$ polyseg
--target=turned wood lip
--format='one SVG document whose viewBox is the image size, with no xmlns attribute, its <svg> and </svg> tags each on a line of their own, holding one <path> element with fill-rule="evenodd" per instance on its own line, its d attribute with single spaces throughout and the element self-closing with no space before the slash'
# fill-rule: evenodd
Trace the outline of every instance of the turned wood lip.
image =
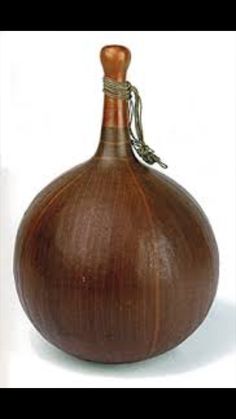
<svg viewBox="0 0 236 419">
<path fill-rule="evenodd" d="M 102 48 L 100 53 L 100 57 L 101 61 L 104 71 L 105 76 L 112 78 L 118 81 L 123 82 L 126 78 L 126 74 L 130 63 L 131 57 L 131 52 L 127 47 L 119 45 L 107 45 Z"/>
</svg>

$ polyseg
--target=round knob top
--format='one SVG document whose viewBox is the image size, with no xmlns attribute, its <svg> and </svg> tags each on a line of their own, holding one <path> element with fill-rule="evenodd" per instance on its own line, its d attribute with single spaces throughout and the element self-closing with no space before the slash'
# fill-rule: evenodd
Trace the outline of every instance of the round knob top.
<svg viewBox="0 0 236 419">
<path fill-rule="evenodd" d="M 117 45 L 110 45 L 108 46 L 104 46 L 101 51 L 100 56 L 105 75 L 106 76 L 114 79 L 121 82 L 125 80 L 127 70 L 130 62 L 131 56 L 129 49 L 123 46 Z"/>
</svg>

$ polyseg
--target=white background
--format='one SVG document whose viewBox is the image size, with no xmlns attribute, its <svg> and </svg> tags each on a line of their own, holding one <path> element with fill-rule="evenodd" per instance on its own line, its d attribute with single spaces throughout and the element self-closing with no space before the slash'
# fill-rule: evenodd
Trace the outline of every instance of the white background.
<svg viewBox="0 0 236 419">
<path fill-rule="evenodd" d="M 232 32 L 1 32 L 0 37 L 0 69 L 1 121 L 0 125 L 1 147 L 1 271 L 0 294 L 0 385 L 4 387 L 236 387 L 236 349 L 235 228 L 235 162 L 236 34 Z M 55 177 L 78 163 L 88 159 L 94 152 L 99 139 L 103 99 L 102 88 L 102 70 L 99 60 L 100 48 L 106 44 L 119 43 L 128 46 L 133 53 L 128 79 L 139 88 L 144 103 L 143 122 L 146 141 L 169 166 L 167 174 L 188 189 L 200 203 L 210 220 L 218 242 L 221 262 L 219 287 L 217 297 L 208 317 L 203 324 L 193 335 L 177 348 L 157 358 L 129 365 L 107 366 L 74 359 L 51 346 L 35 331 L 21 309 L 15 290 L 12 272 L 12 258 L 16 231 L 24 211 L 37 192 Z"/>
</svg>

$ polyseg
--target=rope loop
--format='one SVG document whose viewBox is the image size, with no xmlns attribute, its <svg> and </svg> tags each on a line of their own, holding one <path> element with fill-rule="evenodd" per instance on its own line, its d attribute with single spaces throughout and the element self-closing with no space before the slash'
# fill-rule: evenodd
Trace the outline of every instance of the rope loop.
<svg viewBox="0 0 236 419">
<path fill-rule="evenodd" d="M 139 93 L 137 88 L 127 81 L 123 82 L 118 82 L 108 77 L 104 77 L 103 82 L 104 82 L 104 86 L 103 90 L 106 95 L 113 98 L 126 100 L 128 102 L 129 110 L 129 123 L 128 127 L 131 140 L 131 144 L 140 157 L 147 163 L 151 165 L 157 162 L 161 167 L 166 169 L 168 166 L 164 163 L 162 161 L 149 146 L 145 143 L 143 134 L 142 119 L 142 101 Z M 136 135 L 135 135 L 131 125 L 134 125 Z"/>
</svg>

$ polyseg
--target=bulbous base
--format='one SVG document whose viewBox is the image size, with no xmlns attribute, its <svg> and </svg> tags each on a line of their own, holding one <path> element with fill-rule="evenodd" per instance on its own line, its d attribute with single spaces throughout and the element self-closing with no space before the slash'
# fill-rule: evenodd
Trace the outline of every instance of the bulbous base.
<svg viewBox="0 0 236 419">
<path fill-rule="evenodd" d="M 47 340 L 65 351 L 81 358 L 99 362 L 114 363 L 138 361 L 169 350 L 188 337 L 203 321 L 215 296 L 218 278 L 218 251 L 214 236 L 208 221 L 196 201 L 181 187 L 164 175 L 139 163 L 135 159 L 100 157 L 96 156 L 87 162 L 73 169 L 54 181 L 37 196 L 25 214 L 18 232 L 15 251 L 14 268 L 17 289 L 22 305 L 34 325 Z"/>
</svg>

